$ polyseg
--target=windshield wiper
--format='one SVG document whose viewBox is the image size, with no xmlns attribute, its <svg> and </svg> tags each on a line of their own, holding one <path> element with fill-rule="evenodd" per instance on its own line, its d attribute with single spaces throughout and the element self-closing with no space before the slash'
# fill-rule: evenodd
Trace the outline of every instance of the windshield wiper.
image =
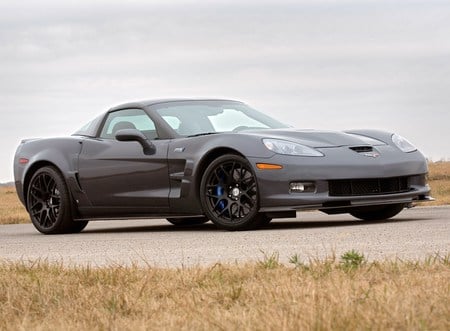
<svg viewBox="0 0 450 331">
<path fill-rule="evenodd" d="M 220 133 L 218 132 L 205 132 L 196 134 L 190 135 L 186 136 L 188 137 L 195 137 L 199 136 L 210 135 Z"/>
</svg>

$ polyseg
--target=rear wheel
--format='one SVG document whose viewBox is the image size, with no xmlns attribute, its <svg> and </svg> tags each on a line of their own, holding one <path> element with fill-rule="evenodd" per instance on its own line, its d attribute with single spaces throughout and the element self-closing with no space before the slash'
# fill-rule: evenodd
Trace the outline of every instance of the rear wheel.
<svg viewBox="0 0 450 331">
<path fill-rule="evenodd" d="M 36 229 L 42 233 L 46 234 L 69 233 L 73 233 L 82 231 L 88 223 L 88 221 L 73 221 L 71 210 L 71 201 L 68 189 L 64 179 L 60 173 L 53 167 L 43 167 L 34 174 L 29 185 L 27 197 L 27 205 L 31 220 Z"/>
<path fill-rule="evenodd" d="M 244 157 L 231 154 L 222 156 L 213 161 L 207 168 L 202 179 L 200 187 L 200 198 L 203 210 L 208 218 L 220 228 L 228 230 L 241 230 L 250 229 L 258 226 L 262 215 L 258 214 L 259 202 L 258 189 L 256 179 L 250 164 Z"/>
<path fill-rule="evenodd" d="M 191 217 L 187 218 L 167 218 L 167 221 L 174 225 L 179 226 L 185 226 L 198 225 L 203 224 L 209 221 L 210 220 L 205 217 Z"/>
<path fill-rule="evenodd" d="M 351 215 L 357 218 L 364 220 L 370 221 L 381 220 L 385 220 L 391 218 L 395 216 L 403 210 L 405 204 L 391 204 L 393 205 L 375 206 L 371 206 L 358 208 L 350 212 Z"/>
</svg>

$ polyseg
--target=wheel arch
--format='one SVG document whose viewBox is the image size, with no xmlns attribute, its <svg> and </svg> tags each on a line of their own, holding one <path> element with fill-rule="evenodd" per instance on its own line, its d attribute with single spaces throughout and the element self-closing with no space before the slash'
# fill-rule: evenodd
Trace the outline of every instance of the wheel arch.
<svg viewBox="0 0 450 331">
<path fill-rule="evenodd" d="M 238 155 L 248 160 L 243 154 L 235 149 L 228 147 L 218 147 L 209 151 L 204 155 L 200 161 L 196 170 L 196 174 L 195 179 L 196 177 L 195 189 L 197 197 L 200 198 L 200 186 L 202 178 L 199 174 L 203 173 L 211 162 L 217 158 L 223 155 L 229 154 Z"/>
</svg>

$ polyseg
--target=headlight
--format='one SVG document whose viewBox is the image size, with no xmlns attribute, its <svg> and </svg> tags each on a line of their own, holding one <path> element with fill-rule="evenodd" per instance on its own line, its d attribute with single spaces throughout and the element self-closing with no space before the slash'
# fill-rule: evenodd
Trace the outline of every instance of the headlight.
<svg viewBox="0 0 450 331">
<path fill-rule="evenodd" d="M 263 142 L 266 147 L 267 148 L 272 151 L 279 154 L 299 156 L 304 156 L 317 157 L 324 156 L 322 153 L 310 147 L 292 142 L 283 140 L 273 139 L 263 139 Z"/>
<path fill-rule="evenodd" d="M 412 152 L 417 150 L 417 148 L 411 143 L 408 140 L 397 134 L 393 134 L 392 136 L 392 140 L 395 145 L 401 150 L 406 153 Z"/>
</svg>

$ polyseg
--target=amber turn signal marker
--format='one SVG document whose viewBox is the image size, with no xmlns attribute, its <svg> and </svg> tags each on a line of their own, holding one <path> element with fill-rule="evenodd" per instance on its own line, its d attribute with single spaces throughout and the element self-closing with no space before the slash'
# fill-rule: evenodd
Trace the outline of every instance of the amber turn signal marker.
<svg viewBox="0 0 450 331">
<path fill-rule="evenodd" d="M 19 161 L 20 164 L 27 164 L 29 161 L 29 159 L 25 158 L 20 158 Z"/>
<path fill-rule="evenodd" d="M 275 164 L 261 163 L 256 163 L 257 168 L 261 170 L 276 170 L 283 169 L 283 167 L 284 166 Z"/>
</svg>

